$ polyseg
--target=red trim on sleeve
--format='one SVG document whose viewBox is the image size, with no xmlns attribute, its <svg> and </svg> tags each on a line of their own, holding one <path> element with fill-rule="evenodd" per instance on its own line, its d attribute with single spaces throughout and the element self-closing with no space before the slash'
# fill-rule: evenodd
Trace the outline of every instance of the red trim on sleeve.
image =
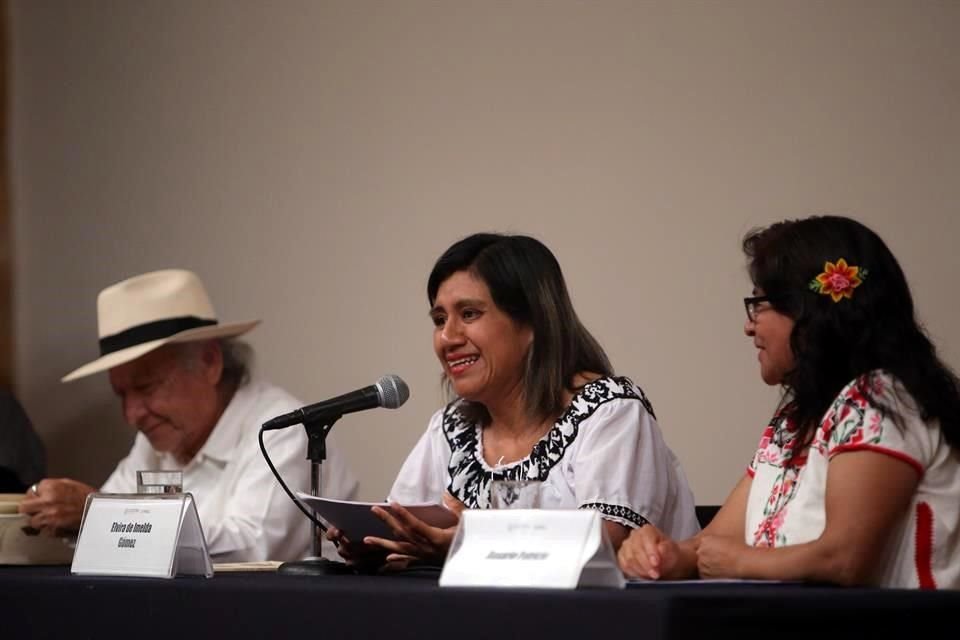
<svg viewBox="0 0 960 640">
<path fill-rule="evenodd" d="M 830 454 L 830 458 L 839 453 L 854 451 L 872 451 L 893 457 L 909 464 L 916 470 L 920 479 L 923 479 L 925 471 L 923 465 L 917 460 L 904 452 L 875 445 L 862 443 L 864 444 L 851 444 L 838 446 L 831 450 Z"/>
<path fill-rule="evenodd" d="M 755 470 L 748 466 L 746 470 L 747 475 L 752 479 L 755 475 Z"/>
<path fill-rule="evenodd" d="M 933 525 L 933 510 L 927 502 L 919 502 L 916 507 L 915 552 L 915 565 L 920 589 L 936 589 L 937 587 L 932 570 L 932 550 L 934 534 Z"/>
</svg>

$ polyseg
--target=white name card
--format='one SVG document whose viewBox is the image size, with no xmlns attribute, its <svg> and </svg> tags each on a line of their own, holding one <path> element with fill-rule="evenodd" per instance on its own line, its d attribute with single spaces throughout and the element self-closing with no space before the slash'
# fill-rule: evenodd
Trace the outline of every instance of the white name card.
<svg viewBox="0 0 960 640">
<path fill-rule="evenodd" d="M 177 575 L 201 575 L 212 578 L 213 569 L 192 494 L 95 494 L 88 497 L 71 569 L 72 574 L 171 578 Z"/>
<path fill-rule="evenodd" d="M 439 580 L 440 587 L 519 587 L 565 589 L 589 587 L 625 588 L 626 583 L 598 512 L 590 510 L 507 510 L 470 510 L 464 511 Z"/>
</svg>

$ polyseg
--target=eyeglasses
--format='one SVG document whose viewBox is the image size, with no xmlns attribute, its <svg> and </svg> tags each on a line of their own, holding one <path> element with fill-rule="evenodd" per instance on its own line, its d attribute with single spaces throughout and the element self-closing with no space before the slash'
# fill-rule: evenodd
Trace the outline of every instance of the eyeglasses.
<svg viewBox="0 0 960 640">
<path fill-rule="evenodd" d="M 766 309 L 770 308 L 770 299 L 767 295 L 743 298 L 747 316 L 750 322 L 756 323 L 757 314 Z M 765 303 L 767 304 L 764 306 L 760 306 Z"/>
</svg>

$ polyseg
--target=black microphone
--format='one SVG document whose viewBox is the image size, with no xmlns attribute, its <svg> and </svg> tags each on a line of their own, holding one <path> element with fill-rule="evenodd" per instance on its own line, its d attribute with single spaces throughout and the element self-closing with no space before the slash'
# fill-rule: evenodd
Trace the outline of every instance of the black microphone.
<svg viewBox="0 0 960 640">
<path fill-rule="evenodd" d="M 337 418 L 345 414 L 380 407 L 394 409 L 403 405 L 409 396 L 409 390 L 406 384 L 399 376 L 390 374 L 383 376 L 373 385 L 324 401 L 308 405 L 294 411 L 273 418 L 263 424 L 261 430 L 275 430 L 306 422 L 327 418 Z"/>
</svg>

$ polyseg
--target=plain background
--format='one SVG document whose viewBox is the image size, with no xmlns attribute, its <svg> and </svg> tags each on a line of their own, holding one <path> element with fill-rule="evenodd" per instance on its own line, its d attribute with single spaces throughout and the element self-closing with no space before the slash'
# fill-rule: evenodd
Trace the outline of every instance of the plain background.
<svg viewBox="0 0 960 640">
<path fill-rule="evenodd" d="M 137 273 L 174 266 L 194 269 L 205 280 L 222 320 L 263 319 L 251 336 L 261 373 L 311 403 L 370 384 L 385 372 L 402 375 L 413 395 L 403 408 L 348 415 L 333 428 L 369 499 L 383 498 L 405 456 L 443 401 L 427 312 L 426 277 L 439 253 L 465 234 L 486 230 L 531 233 L 556 251 L 581 318 L 607 349 L 616 369 L 647 391 L 667 440 L 685 467 L 699 503 L 720 503 L 743 471 L 779 395 L 760 381 L 755 349 L 743 333 L 743 297 L 750 293 L 739 242 L 750 227 L 817 213 L 852 215 L 879 231 L 900 259 L 913 288 L 919 315 L 949 364 L 960 365 L 957 232 L 960 191 L 960 3 L 944 0 L 649 2 L 352 0 L 321 2 L 216 0 L 68 1 L 11 1 L 12 189 L 18 393 L 50 449 L 51 473 L 100 483 L 132 442 L 104 373 L 64 386 L 59 378 L 97 355 L 95 297 L 103 287 Z"/>
</svg>

